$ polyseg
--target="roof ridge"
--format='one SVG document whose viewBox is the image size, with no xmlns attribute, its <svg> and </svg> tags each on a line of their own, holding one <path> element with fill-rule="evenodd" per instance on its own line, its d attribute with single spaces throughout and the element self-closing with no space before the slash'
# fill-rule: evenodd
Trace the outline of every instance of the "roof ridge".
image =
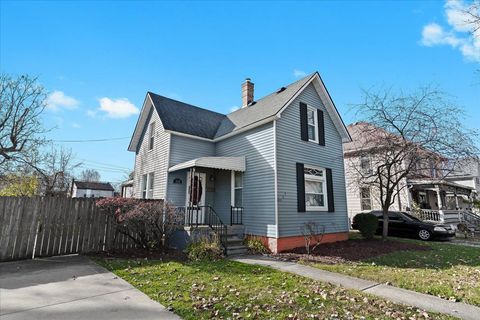
<svg viewBox="0 0 480 320">
<path fill-rule="evenodd" d="M 189 103 L 171 98 L 158 94 L 155 93 L 151 91 L 147 91 L 147 94 L 150 94 L 155 95 L 164 99 L 168 99 L 169 100 L 187 105 L 191 107 L 217 114 L 222 116 L 226 116 L 225 114 L 215 111 L 197 106 Z"/>
</svg>

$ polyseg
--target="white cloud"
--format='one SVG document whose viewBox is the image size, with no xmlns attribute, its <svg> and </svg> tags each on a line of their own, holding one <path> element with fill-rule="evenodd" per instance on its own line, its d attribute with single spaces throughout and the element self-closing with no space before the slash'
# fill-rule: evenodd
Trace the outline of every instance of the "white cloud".
<svg viewBox="0 0 480 320">
<path fill-rule="evenodd" d="M 293 72 L 294 77 L 296 78 L 305 77 L 307 75 L 305 71 L 299 70 L 298 69 L 294 69 Z"/>
<path fill-rule="evenodd" d="M 445 13 L 449 27 L 446 29 L 436 23 L 427 24 L 422 31 L 421 45 L 428 46 L 447 45 L 459 50 L 466 59 L 472 61 L 480 62 L 480 30 L 476 31 L 475 35 L 471 34 L 472 30 L 472 26 L 468 23 L 469 19 L 468 15 L 464 12 L 470 7 L 462 0 L 447 0 L 445 4 Z"/>
<path fill-rule="evenodd" d="M 76 129 L 77 129 L 81 128 L 80 124 L 76 123 L 72 123 L 72 127 Z"/>
<path fill-rule="evenodd" d="M 79 105 L 79 101 L 72 97 L 66 95 L 61 91 L 56 90 L 54 91 L 48 95 L 46 102 L 47 103 L 46 107 L 51 110 L 53 111 L 57 111 L 61 108 L 69 109 L 73 109 L 77 107 Z"/>
<path fill-rule="evenodd" d="M 100 105 L 99 110 L 105 112 L 107 117 L 114 118 L 125 118 L 139 113 L 139 109 L 126 98 L 114 99 L 113 100 L 107 97 L 106 97 L 99 99 Z M 88 110 L 87 113 L 88 115 Z"/>
<path fill-rule="evenodd" d="M 422 44 L 426 46 L 445 45 L 450 45 L 454 47 L 458 46 L 462 41 L 456 37 L 453 33 L 444 31 L 444 29 L 439 25 L 435 23 L 432 23 L 424 26 L 422 33 L 422 41 L 421 39 Z"/>
</svg>

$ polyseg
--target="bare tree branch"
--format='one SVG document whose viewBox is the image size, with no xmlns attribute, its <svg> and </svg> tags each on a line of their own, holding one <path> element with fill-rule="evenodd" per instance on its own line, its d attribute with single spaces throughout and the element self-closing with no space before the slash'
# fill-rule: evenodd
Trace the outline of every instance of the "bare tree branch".
<svg viewBox="0 0 480 320">
<path fill-rule="evenodd" d="M 424 87 L 413 93 L 395 93 L 390 89 L 377 92 L 373 91 L 364 91 L 364 103 L 357 105 L 357 115 L 364 120 L 348 128 L 354 141 L 345 145 L 345 156 L 348 170 L 354 178 L 352 182 L 355 188 L 370 187 L 378 191 L 384 217 L 383 239 L 388 236 L 388 210 L 399 198 L 402 191 L 407 187 L 406 178 L 421 178 L 444 179 L 455 170 L 462 159 L 478 158 L 479 151 L 474 142 L 478 136 L 477 132 L 465 128 L 462 121 L 463 111 L 450 102 L 445 94 L 432 87 Z M 371 168 L 367 171 L 359 160 L 363 157 L 369 157 Z"/>
</svg>

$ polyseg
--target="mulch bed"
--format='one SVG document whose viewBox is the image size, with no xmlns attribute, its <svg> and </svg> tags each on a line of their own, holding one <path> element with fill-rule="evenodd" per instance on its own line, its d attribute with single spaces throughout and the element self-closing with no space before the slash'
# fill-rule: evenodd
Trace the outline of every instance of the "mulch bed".
<svg viewBox="0 0 480 320">
<path fill-rule="evenodd" d="M 122 259 L 145 260 L 175 261 L 183 262 L 188 260 L 184 252 L 179 250 L 157 251 L 151 251 L 143 249 L 130 249 L 132 250 L 109 252 L 101 252 L 88 254 L 89 256 L 102 258 L 105 259 Z"/>
<path fill-rule="evenodd" d="M 272 255 L 275 258 L 288 261 L 309 261 L 330 264 L 355 262 L 379 256 L 398 251 L 424 251 L 432 249 L 427 246 L 390 240 L 386 241 L 375 239 L 368 240 L 364 239 L 362 240 L 350 240 L 323 244 L 319 245 L 312 254 L 308 256 L 304 247 L 297 248 L 290 251 Z"/>
</svg>

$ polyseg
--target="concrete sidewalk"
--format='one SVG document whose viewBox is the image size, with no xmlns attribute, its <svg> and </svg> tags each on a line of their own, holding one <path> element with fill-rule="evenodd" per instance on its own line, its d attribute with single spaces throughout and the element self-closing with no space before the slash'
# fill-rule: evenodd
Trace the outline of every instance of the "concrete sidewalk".
<svg viewBox="0 0 480 320">
<path fill-rule="evenodd" d="M 92 320 L 113 319 L 117 320 L 146 319 L 181 319 L 176 315 L 170 312 L 125 281 L 117 277 L 112 273 L 94 263 L 84 256 L 66 256 L 60 257 L 0 263 L 0 320 L 48 319 L 55 320 L 65 319 L 78 320 Z"/>
<path fill-rule="evenodd" d="M 350 289 L 358 290 L 373 295 L 381 297 L 394 302 L 417 307 L 424 310 L 446 314 L 467 320 L 476 320 L 480 319 L 480 308 L 463 303 L 449 301 L 430 295 L 415 292 L 371 281 L 322 270 L 312 267 L 292 262 L 287 262 L 276 260 L 272 258 L 259 256 L 240 256 L 232 259 L 236 261 L 248 264 L 267 266 L 279 270 L 291 273 L 340 286 Z"/>
</svg>

